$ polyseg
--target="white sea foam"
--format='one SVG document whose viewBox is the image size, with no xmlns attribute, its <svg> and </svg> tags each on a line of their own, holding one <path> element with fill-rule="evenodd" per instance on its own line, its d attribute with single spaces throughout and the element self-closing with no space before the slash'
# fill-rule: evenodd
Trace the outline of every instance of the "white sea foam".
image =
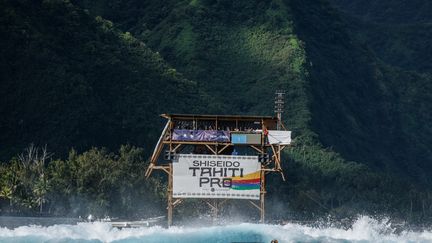
<svg viewBox="0 0 432 243">
<path fill-rule="evenodd" d="M 343 229 L 332 227 L 313 227 L 290 223 L 282 226 L 278 225 L 242 224 L 208 227 L 172 227 L 168 229 L 160 227 L 121 229 L 112 228 L 108 223 L 81 223 L 77 225 L 56 225 L 47 227 L 35 226 L 23 226 L 13 229 L 0 228 L 0 242 L 81 242 L 85 241 L 92 242 L 202 242 L 210 243 L 215 242 L 270 242 L 273 238 L 281 242 L 432 242 L 432 231 L 428 230 L 417 232 L 407 230 L 396 233 L 387 223 L 363 216 L 358 219 L 349 229 Z"/>
</svg>

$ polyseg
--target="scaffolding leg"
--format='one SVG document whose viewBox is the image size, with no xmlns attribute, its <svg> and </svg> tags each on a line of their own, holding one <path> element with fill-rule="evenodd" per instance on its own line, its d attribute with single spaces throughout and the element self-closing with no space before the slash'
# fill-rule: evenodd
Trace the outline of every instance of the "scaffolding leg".
<svg viewBox="0 0 432 243">
<path fill-rule="evenodd" d="M 172 168 L 172 164 L 169 165 L 168 182 L 168 198 L 167 202 L 168 204 L 167 208 L 168 212 L 167 219 L 168 226 L 169 228 L 172 224 L 173 210 L 173 194 L 172 196 L 173 191 L 173 187 Z"/>
<path fill-rule="evenodd" d="M 214 199 L 214 206 L 213 217 L 213 221 L 216 222 L 217 222 L 218 218 L 218 212 L 219 210 L 218 205 L 219 207 L 217 199 Z"/>
<path fill-rule="evenodd" d="M 213 225 L 214 224 L 218 221 L 219 206 L 222 205 L 218 203 L 217 199 L 212 199 L 214 200 L 205 200 L 205 201 L 210 208 L 211 209 Z"/>
<path fill-rule="evenodd" d="M 264 223 L 265 221 L 265 192 L 266 194 L 265 187 L 265 171 L 263 170 L 261 170 L 261 178 L 260 195 L 260 223 Z"/>
</svg>

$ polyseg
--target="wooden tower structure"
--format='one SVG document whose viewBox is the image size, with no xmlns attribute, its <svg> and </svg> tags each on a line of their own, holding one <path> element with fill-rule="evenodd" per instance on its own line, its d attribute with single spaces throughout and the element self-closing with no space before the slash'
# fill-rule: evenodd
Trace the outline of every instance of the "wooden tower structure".
<svg viewBox="0 0 432 243">
<path fill-rule="evenodd" d="M 260 213 L 260 222 L 264 224 L 265 214 L 266 174 L 271 173 L 279 173 L 285 181 L 281 163 L 281 151 L 291 144 L 291 132 L 287 131 L 278 117 L 268 116 L 222 115 L 167 114 L 163 114 L 160 116 L 168 120 L 151 156 L 149 165 L 145 173 L 148 178 L 154 170 L 162 170 L 168 175 L 167 210 L 168 227 L 172 225 L 173 215 L 173 209 L 183 201 L 189 198 L 201 198 L 207 202 L 217 216 L 218 209 L 226 200 L 239 199 L 231 196 L 236 194 L 217 195 L 210 192 L 200 194 L 175 192 L 175 166 L 179 164 L 179 158 L 186 158 L 192 156 L 214 156 L 210 158 L 256 159 L 257 169 L 255 174 L 259 176 L 254 198 L 250 195 L 251 199 L 241 198 L 249 201 Z M 216 197 L 222 200 L 210 200 Z M 226 170 L 223 176 L 228 176 Z"/>
</svg>

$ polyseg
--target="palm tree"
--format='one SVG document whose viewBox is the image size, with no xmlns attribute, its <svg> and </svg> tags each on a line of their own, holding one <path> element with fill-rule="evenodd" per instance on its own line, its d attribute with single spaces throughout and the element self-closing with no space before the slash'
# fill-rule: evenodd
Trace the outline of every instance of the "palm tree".
<svg viewBox="0 0 432 243">
<path fill-rule="evenodd" d="M 47 201 L 45 197 L 49 189 L 49 183 L 48 185 L 46 178 L 45 180 L 44 174 L 42 174 L 34 186 L 33 191 L 34 196 L 35 194 L 36 200 L 35 199 L 36 204 L 40 207 L 40 213 L 44 212 L 43 211 L 43 204 L 47 202 Z"/>
<path fill-rule="evenodd" d="M 32 144 L 27 148 L 25 149 L 23 153 L 18 156 L 18 159 L 21 163 L 22 168 L 25 172 L 23 180 L 25 186 L 34 197 L 31 201 L 40 207 L 40 213 L 44 212 L 43 211 L 43 204 L 47 201 L 45 197 L 49 189 L 49 185 L 45 175 L 46 164 L 48 159 L 53 155 L 47 151 L 47 146 L 40 148 L 35 146 Z"/>
<path fill-rule="evenodd" d="M 10 186 L 6 185 L 2 185 L 0 192 L 0 198 L 4 198 L 8 200 L 9 200 L 10 206 L 11 208 L 12 206 L 12 196 L 13 198 L 12 188 Z"/>
</svg>

